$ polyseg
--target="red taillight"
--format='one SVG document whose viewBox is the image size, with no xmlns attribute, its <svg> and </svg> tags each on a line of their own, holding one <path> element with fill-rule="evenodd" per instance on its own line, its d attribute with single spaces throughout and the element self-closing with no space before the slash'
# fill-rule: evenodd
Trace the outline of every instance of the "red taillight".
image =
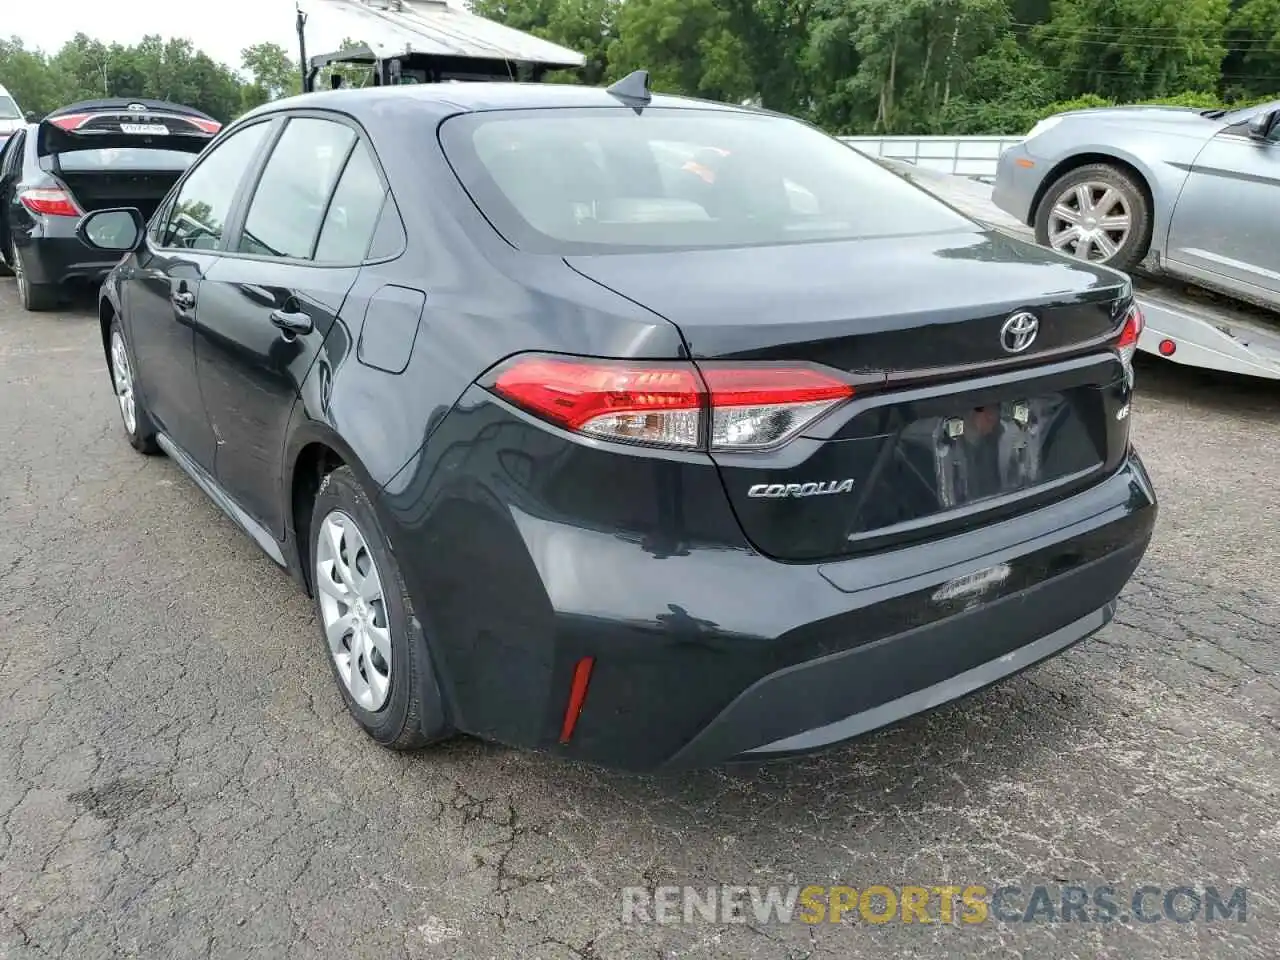
<svg viewBox="0 0 1280 960">
<path fill-rule="evenodd" d="M 82 125 L 91 118 L 95 114 L 89 113 L 78 113 L 76 114 L 70 114 L 49 118 L 49 122 L 62 129 L 69 131 L 73 131 Z"/>
<path fill-rule="evenodd" d="M 59 188 L 27 188 L 19 191 L 17 196 L 22 205 L 33 213 L 41 215 L 78 217 L 83 214 L 67 192 Z"/>
<path fill-rule="evenodd" d="M 1119 337 L 1116 342 L 1116 348 L 1136 347 L 1140 338 L 1145 322 L 1144 316 L 1140 308 L 1135 303 L 1129 309 L 1125 317 L 1125 321 Z"/>
<path fill-rule="evenodd" d="M 509 401 L 563 428 L 601 438 L 673 447 L 736 451 L 770 448 L 784 441 L 853 394 L 853 387 L 835 376 L 807 366 L 705 364 L 699 369 L 686 362 L 638 362 L 528 356 L 510 362 L 493 378 L 492 390 Z"/>
<path fill-rule="evenodd" d="M 807 367 L 729 367 L 709 366 L 702 370 L 710 395 L 712 416 L 710 444 L 713 450 L 755 449 L 774 446 L 788 438 L 836 405 L 852 396 L 854 391 L 851 385 L 832 376 Z"/>
<path fill-rule="evenodd" d="M 698 445 L 702 398 L 702 386 L 693 367 L 687 364 L 649 365 L 622 362 L 574 360 L 544 357 L 530 357 L 517 360 L 498 375 L 493 390 L 525 409 L 570 430 L 608 438 L 685 447 Z"/>
<path fill-rule="evenodd" d="M 1145 324 L 1145 318 L 1139 306 L 1135 303 L 1128 308 L 1121 331 L 1114 345 L 1126 365 L 1132 362 Z"/>
<path fill-rule="evenodd" d="M 221 128 L 221 124 L 215 121 L 198 118 L 185 118 L 192 124 L 198 128 L 203 132 L 211 134 L 216 134 Z"/>
</svg>

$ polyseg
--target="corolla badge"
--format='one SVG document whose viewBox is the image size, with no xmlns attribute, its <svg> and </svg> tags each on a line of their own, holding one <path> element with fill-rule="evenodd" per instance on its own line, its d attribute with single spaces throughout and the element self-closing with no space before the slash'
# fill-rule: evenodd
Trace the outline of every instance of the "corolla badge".
<svg viewBox="0 0 1280 960">
<path fill-rule="evenodd" d="M 747 492 L 749 498 L 786 498 L 851 493 L 855 484 L 853 478 L 840 481 L 813 482 L 784 484 L 758 484 L 751 486 Z"/>
<path fill-rule="evenodd" d="M 1023 311 L 1014 314 L 1007 318 L 1000 330 L 1000 339 L 1001 345 L 1006 352 L 1015 354 L 1023 352 L 1032 345 L 1038 334 L 1040 323 L 1039 319 L 1032 313 Z"/>
</svg>

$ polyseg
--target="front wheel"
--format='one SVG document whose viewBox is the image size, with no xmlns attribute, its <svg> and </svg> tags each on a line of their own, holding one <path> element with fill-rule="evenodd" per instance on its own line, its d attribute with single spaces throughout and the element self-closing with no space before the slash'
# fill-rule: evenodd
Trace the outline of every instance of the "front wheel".
<svg viewBox="0 0 1280 960">
<path fill-rule="evenodd" d="M 1110 164 L 1089 164 L 1068 172 L 1053 183 L 1043 197 L 1036 212 L 1035 231 L 1037 242 L 1077 258 L 1127 271 L 1141 261 L 1149 249 L 1152 231 L 1151 209 L 1145 191 L 1130 173 Z"/>
<path fill-rule="evenodd" d="M 325 650 L 337 684 L 350 714 L 373 740 L 391 749 L 413 749 L 450 735 L 443 717 L 436 680 L 422 628 L 415 615 L 395 557 L 389 547 L 367 494 L 349 467 L 341 467 L 324 477 L 313 510 L 311 529 L 313 586 Z"/>
<path fill-rule="evenodd" d="M 109 364 L 113 387 L 122 422 L 131 445 L 141 453 L 152 455 L 159 453 L 155 427 L 138 398 L 132 358 L 119 317 L 112 320 L 109 335 Z"/>
</svg>

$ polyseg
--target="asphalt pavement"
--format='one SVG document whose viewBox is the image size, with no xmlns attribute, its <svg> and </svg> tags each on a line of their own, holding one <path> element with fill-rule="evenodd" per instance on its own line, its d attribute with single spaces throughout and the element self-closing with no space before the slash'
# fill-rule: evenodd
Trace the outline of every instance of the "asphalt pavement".
<svg viewBox="0 0 1280 960">
<path fill-rule="evenodd" d="M 408 756 L 377 749 L 347 718 L 330 676 L 309 601 L 169 460 L 138 456 L 123 438 L 91 305 L 42 316 L 21 312 L 12 279 L 0 281 L 0 958 L 417 958 L 547 960 L 614 958 L 830 958 L 958 956 L 1061 958 L 1274 958 L 1280 925 L 1280 589 L 1279 385 L 1201 376 L 1157 361 L 1141 365 L 1133 430 L 1163 499 L 1156 538 L 1112 625 L 1070 653 L 962 702 L 827 753 L 787 764 L 639 778 L 467 740 Z M 839 923 L 622 923 L 624 887 L 739 885 L 983 885 L 1247 889 L 1245 919 L 1114 921 L 873 922 L 854 909 Z"/>
</svg>

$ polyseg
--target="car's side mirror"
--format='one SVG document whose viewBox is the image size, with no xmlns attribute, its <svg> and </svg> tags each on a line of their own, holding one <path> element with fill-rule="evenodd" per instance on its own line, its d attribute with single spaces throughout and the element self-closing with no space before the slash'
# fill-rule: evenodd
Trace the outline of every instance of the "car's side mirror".
<svg viewBox="0 0 1280 960">
<path fill-rule="evenodd" d="M 1269 111 L 1258 115 L 1251 119 L 1248 126 L 1249 138 L 1259 141 L 1269 141 L 1277 131 L 1277 120 L 1280 116 L 1280 111 Z"/>
<path fill-rule="evenodd" d="M 133 252 L 140 248 L 145 232 L 145 222 L 140 211 L 135 208 L 114 208 L 95 211 L 84 216 L 77 225 L 76 236 L 89 247 L 98 250 L 117 253 Z"/>
</svg>

